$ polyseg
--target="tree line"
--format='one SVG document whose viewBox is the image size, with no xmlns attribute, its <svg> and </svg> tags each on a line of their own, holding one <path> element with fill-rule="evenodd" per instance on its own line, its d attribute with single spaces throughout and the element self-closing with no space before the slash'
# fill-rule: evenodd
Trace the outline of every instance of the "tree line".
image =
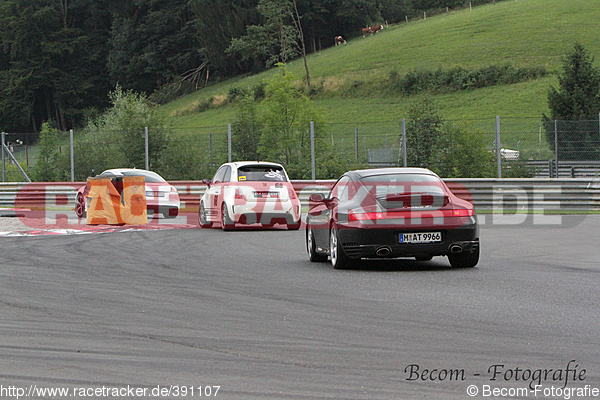
<svg viewBox="0 0 600 400">
<path fill-rule="evenodd" d="M 264 26 L 267 16 L 260 12 L 260 0 L 2 0 L 0 6 L 0 129 L 9 132 L 38 132 L 45 121 L 54 121 L 61 130 L 84 125 L 110 105 L 109 93 L 118 85 L 123 89 L 147 94 L 154 102 L 164 102 L 197 89 L 211 82 L 248 72 L 257 72 L 269 66 L 270 54 L 281 52 L 276 41 L 270 44 L 272 48 L 242 56 L 231 48 L 233 39 L 245 37 L 253 26 Z M 333 37 L 340 34 L 348 38 L 358 35 L 361 27 L 378 23 L 394 23 L 422 15 L 423 11 L 460 7 L 464 0 L 262 0 L 262 3 L 283 4 L 292 1 L 300 23 L 302 46 L 306 52 L 314 52 L 333 45 Z M 494 2 L 496 0 L 471 0 L 472 5 Z M 299 50 L 290 52 L 290 59 L 300 54 Z M 294 24 L 293 20 L 281 24 Z"/>
</svg>

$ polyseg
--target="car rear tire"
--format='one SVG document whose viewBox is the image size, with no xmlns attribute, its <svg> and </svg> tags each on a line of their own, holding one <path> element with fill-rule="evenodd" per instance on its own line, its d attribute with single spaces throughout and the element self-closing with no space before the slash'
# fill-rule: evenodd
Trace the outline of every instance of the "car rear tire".
<svg viewBox="0 0 600 400">
<path fill-rule="evenodd" d="M 221 217 L 222 221 L 222 230 L 224 231 L 228 231 L 233 229 L 234 227 L 234 223 L 229 216 L 227 209 L 227 207 L 225 203 L 224 204 L 223 202 L 221 211 L 222 211 Z"/>
<path fill-rule="evenodd" d="M 77 196 L 76 211 L 76 215 L 80 218 L 86 218 L 85 201 L 84 196 L 80 193 L 79 192 Z"/>
<path fill-rule="evenodd" d="M 316 253 L 316 245 L 314 239 L 314 235 L 311 228 L 307 228 L 306 233 L 306 241 L 308 257 L 311 262 L 322 262 L 327 261 L 327 256 Z"/>
<path fill-rule="evenodd" d="M 478 246 L 476 249 L 471 252 L 453 253 L 448 254 L 448 258 L 450 263 L 452 267 L 459 268 L 470 268 L 474 267 L 478 264 L 480 251 Z"/>
<path fill-rule="evenodd" d="M 208 222 L 206 214 L 206 211 L 204 207 L 204 205 L 201 201 L 198 214 L 198 222 L 200 227 L 203 228 L 210 228 L 214 225 L 213 224 L 212 222 Z"/>
<path fill-rule="evenodd" d="M 173 214 L 168 211 L 163 213 L 163 217 L 166 219 L 173 219 L 177 217 L 178 216 L 178 212 L 177 212 Z"/>
<path fill-rule="evenodd" d="M 339 239 L 339 231 L 334 225 L 330 231 L 330 244 L 329 246 L 331 262 L 334 269 L 348 269 L 356 265 L 357 261 L 349 258 L 344 252 L 341 246 Z"/>
</svg>

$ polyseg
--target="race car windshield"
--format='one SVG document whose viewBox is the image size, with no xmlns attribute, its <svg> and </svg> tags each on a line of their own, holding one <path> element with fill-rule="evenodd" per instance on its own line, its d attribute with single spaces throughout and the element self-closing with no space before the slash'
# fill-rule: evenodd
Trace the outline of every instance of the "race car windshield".
<svg viewBox="0 0 600 400">
<path fill-rule="evenodd" d="M 251 166 L 245 166 L 238 168 L 238 181 L 287 181 L 286 175 L 282 167 L 274 166 L 265 166 L 253 165 Z"/>
</svg>

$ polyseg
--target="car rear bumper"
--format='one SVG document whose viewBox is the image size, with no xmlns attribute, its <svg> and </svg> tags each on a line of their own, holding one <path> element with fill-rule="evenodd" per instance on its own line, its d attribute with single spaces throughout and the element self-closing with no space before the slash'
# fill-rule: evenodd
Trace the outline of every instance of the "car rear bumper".
<svg viewBox="0 0 600 400">
<path fill-rule="evenodd" d="M 241 205 L 232 205 L 230 214 L 235 223 L 246 224 L 254 224 L 271 225 L 279 223 L 294 224 L 300 222 L 300 205 L 289 202 L 278 203 L 275 202 L 271 203 L 265 203 L 258 207 L 252 203 Z"/>
<path fill-rule="evenodd" d="M 340 227 L 339 238 L 343 251 L 348 257 L 356 259 L 361 258 L 383 258 L 433 256 L 441 256 L 465 251 L 471 252 L 479 248 L 478 228 L 476 224 L 449 229 L 439 229 L 435 228 L 414 230 L 394 229 L 356 229 Z M 443 241 L 432 243 L 400 243 L 399 237 L 401 233 L 424 232 L 432 231 L 441 232 Z"/>
<path fill-rule="evenodd" d="M 147 204 L 147 210 L 149 214 L 161 214 L 165 216 L 165 217 L 169 217 L 174 218 L 178 216 L 179 210 L 179 205 L 155 205 Z"/>
</svg>

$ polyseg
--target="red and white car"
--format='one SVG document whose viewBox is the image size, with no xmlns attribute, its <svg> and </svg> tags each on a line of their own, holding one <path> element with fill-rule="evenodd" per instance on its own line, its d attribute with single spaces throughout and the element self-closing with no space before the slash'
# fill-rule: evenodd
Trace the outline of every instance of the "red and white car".
<svg viewBox="0 0 600 400">
<path fill-rule="evenodd" d="M 166 218 L 174 218 L 178 216 L 180 205 L 180 198 L 177 189 L 171 185 L 155 172 L 139 169 L 110 169 L 103 172 L 97 176 L 109 178 L 118 186 L 118 178 L 133 176 L 143 176 L 145 179 L 145 184 L 147 208 L 148 214 L 161 214 Z M 91 200 L 89 196 L 89 187 L 88 184 L 78 189 L 76 203 L 76 212 L 77 216 L 82 218 L 86 216 L 87 212 L 87 208 Z"/>
<path fill-rule="evenodd" d="M 236 225 L 259 224 L 265 227 L 270 227 L 276 224 L 285 224 L 288 229 L 299 229 L 301 222 L 301 208 L 300 201 L 293 187 L 283 166 L 277 163 L 253 161 L 227 163 L 221 165 L 212 180 L 206 178 L 203 182 L 207 184 L 207 188 L 201 199 L 199 210 L 199 225 L 204 228 L 212 227 L 214 223 L 219 223 L 224 230 L 233 229 Z"/>
</svg>

